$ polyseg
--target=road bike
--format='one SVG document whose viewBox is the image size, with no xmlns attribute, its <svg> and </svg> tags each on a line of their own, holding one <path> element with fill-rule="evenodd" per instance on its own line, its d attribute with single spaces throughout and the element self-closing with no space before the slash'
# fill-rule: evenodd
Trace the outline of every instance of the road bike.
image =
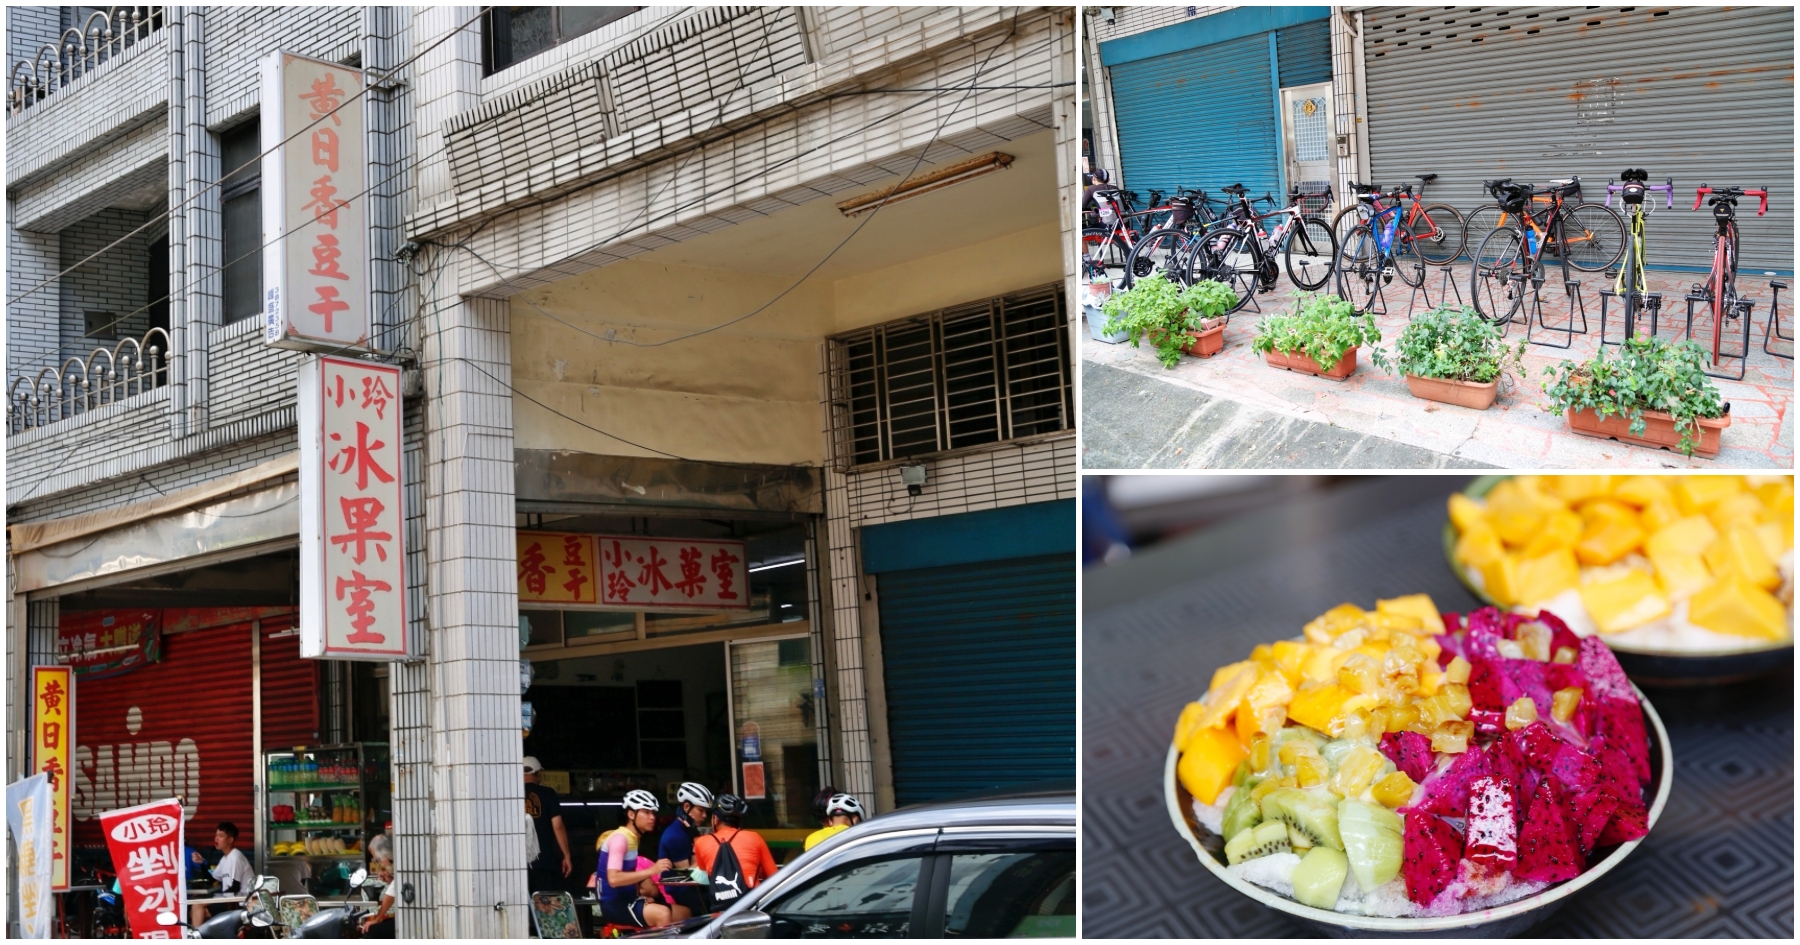
<svg viewBox="0 0 1800 945">
<path fill-rule="evenodd" d="M 1476 249 L 1471 270 L 1471 302 L 1480 314 L 1496 322 L 1511 320 L 1523 303 L 1527 282 L 1543 279 L 1545 256 L 1554 258 L 1567 282 L 1569 269 L 1599 273 L 1617 263 L 1624 254 L 1624 223 L 1615 210 L 1599 204 L 1585 203 L 1569 206 L 1569 200 L 1580 196 L 1579 179 L 1553 181 L 1549 187 L 1540 190 L 1508 178 L 1484 183 L 1509 223 L 1485 235 Z M 1537 197 L 1549 198 L 1539 204 Z"/>
<path fill-rule="evenodd" d="M 1336 257 L 1338 294 L 1353 305 L 1358 314 L 1368 312 L 1382 287 L 1398 275 L 1407 286 L 1416 288 L 1424 282 L 1424 262 L 1419 254 L 1410 229 L 1402 225 L 1402 198 L 1408 195 L 1410 188 L 1401 188 L 1388 192 L 1358 192 L 1356 200 L 1365 207 L 1366 221 L 1356 225 L 1339 247 Z M 1387 207 L 1380 206 L 1379 200 L 1392 201 Z"/>
<path fill-rule="evenodd" d="M 1242 183 L 1220 189 L 1236 198 L 1236 225 L 1211 228 L 1194 245 L 1188 257 L 1188 285 L 1208 278 L 1229 285 L 1237 298 L 1229 312 L 1240 310 L 1255 292 L 1273 290 L 1280 273 L 1275 257 L 1281 256 L 1290 280 L 1302 290 L 1317 291 L 1330 281 L 1338 242 L 1324 216 L 1309 214 L 1302 207 L 1307 196 L 1296 190 L 1290 193 L 1288 206 L 1257 215 Z M 1263 222 L 1277 218 L 1281 221 L 1271 230 L 1264 230 Z M 1270 194 L 1255 200 L 1275 205 Z"/>
<path fill-rule="evenodd" d="M 1610 207 L 1613 193 L 1619 193 L 1628 218 L 1627 245 L 1613 291 L 1623 306 L 1625 338 L 1632 337 L 1636 313 L 1644 305 L 1649 293 L 1645 268 L 1645 220 L 1656 203 L 1648 196 L 1659 192 L 1665 195 L 1669 209 L 1673 206 L 1673 187 L 1672 178 L 1659 185 L 1648 184 L 1648 172 L 1642 169 L 1622 170 L 1619 183 L 1608 181 L 1606 206 Z"/>
<path fill-rule="evenodd" d="M 1748 323 L 1754 302 L 1740 295 L 1736 282 L 1739 256 L 1740 236 L 1736 219 L 1737 201 L 1746 196 L 1759 198 L 1758 217 L 1767 213 L 1768 189 L 1712 188 L 1703 183 L 1697 190 L 1694 211 L 1699 210 L 1702 199 L 1711 207 L 1716 225 L 1715 245 L 1711 269 L 1704 284 L 1696 284 L 1689 296 L 1707 302 L 1713 321 L 1712 362 L 1716 367 L 1721 359 L 1721 342 L 1728 319 L 1744 318 L 1744 348 L 1742 354 L 1726 356 L 1747 358 L 1749 339 Z M 1691 317 L 1687 333 L 1692 337 Z"/>
<path fill-rule="evenodd" d="M 1085 280 L 1102 273 L 1115 285 L 1123 285 L 1129 257 L 1138 234 L 1130 227 L 1125 196 L 1117 187 L 1094 191 L 1093 196 L 1100 225 L 1082 228 L 1082 275 Z"/>
<path fill-rule="evenodd" d="M 1415 192 L 1410 186 L 1403 191 L 1412 200 L 1400 224 L 1411 233 L 1412 241 L 1421 259 L 1429 265 L 1444 265 L 1456 259 L 1466 248 L 1467 233 L 1462 214 L 1447 204 L 1424 204 L 1423 189 L 1438 178 L 1437 174 L 1421 174 L 1416 176 L 1421 182 Z M 1357 224 L 1368 222 L 1373 205 L 1359 200 L 1339 211 L 1332 221 L 1332 228 L 1341 244 Z M 1374 185 L 1352 181 L 1351 186 L 1357 194 L 1374 193 L 1380 189 Z"/>
<path fill-rule="evenodd" d="M 1552 259 L 1567 255 L 1571 267 L 1584 272 L 1600 272 L 1617 264 L 1624 251 L 1624 219 L 1607 205 L 1584 202 L 1580 177 L 1550 180 L 1550 188 L 1561 188 L 1561 193 L 1553 195 L 1549 189 L 1536 192 L 1529 202 L 1532 214 L 1539 214 L 1555 202 L 1561 204 L 1561 217 L 1565 225 L 1552 235 L 1547 250 Z M 1494 230 L 1523 226 L 1518 215 L 1506 212 L 1495 203 L 1479 208 L 1465 216 L 1467 234 L 1476 245 Z M 1511 177 L 1497 181 L 1483 181 L 1483 187 L 1491 194 L 1495 184 L 1512 183 Z"/>
<path fill-rule="evenodd" d="M 1213 208 L 1214 201 L 1203 191 L 1188 191 L 1181 187 L 1182 193 L 1170 199 L 1170 215 L 1164 226 L 1146 233 L 1134 245 L 1126 266 L 1125 289 L 1137 280 L 1159 272 L 1172 281 L 1184 285 L 1188 277 L 1188 260 L 1197 240 L 1207 231 L 1223 221 L 1241 219 L 1241 212 L 1234 208 L 1227 208 L 1224 217 Z"/>
</svg>

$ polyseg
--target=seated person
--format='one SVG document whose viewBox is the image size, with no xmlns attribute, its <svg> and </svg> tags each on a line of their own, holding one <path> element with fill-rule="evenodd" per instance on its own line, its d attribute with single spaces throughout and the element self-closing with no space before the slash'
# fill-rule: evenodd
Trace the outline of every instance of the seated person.
<svg viewBox="0 0 1800 945">
<path fill-rule="evenodd" d="M 602 916 L 607 923 L 638 928 L 657 928 L 692 916 L 686 907 L 669 905 L 654 881 L 673 865 L 666 858 L 652 862 L 636 854 L 639 838 L 655 829 L 656 815 L 660 805 L 654 795 L 642 790 L 633 790 L 624 797 L 625 825 L 605 838 L 602 845 L 596 885 Z M 653 895 L 644 894 L 646 880 Z"/>
</svg>

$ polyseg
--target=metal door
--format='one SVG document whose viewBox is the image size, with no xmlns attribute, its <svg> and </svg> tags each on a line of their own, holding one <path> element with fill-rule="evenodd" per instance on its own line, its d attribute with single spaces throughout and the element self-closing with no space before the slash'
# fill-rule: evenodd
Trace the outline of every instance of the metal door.
<svg viewBox="0 0 1800 945">
<path fill-rule="evenodd" d="M 1284 153 L 1287 158 L 1287 181 L 1304 194 L 1323 194 L 1331 182 L 1334 159 L 1331 141 L 1331 82 L 1324 82 L 1281 89 L 1282 132 L 1284 137 Z M 1317 205 L 1309 203 L 1309 209 L 1319 212 L 1326 210 L 1322 201 Z"/>
<path fill-rule="evenodd" d="M 1203 189 L 1218 197 L 1221 186 L 1242 182 L 1255 196 L 1280 189 L 1275 122 L 1269 113 L 1275 81 L 1269 34 L 1265 32 L 1114 66 L 1111 78 L 1124 184 L 1147 197 L 1151 188 L 1172 194 L 1177 186 Z"/>
</svg>

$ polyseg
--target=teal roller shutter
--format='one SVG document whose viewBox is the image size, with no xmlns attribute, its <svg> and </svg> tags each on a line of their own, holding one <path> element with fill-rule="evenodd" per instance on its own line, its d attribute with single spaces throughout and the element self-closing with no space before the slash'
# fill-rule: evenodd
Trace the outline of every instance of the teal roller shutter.
<svg viewBox="0 0 1800 945">
<path fill-rule="evenodd" d="M 877 575 L 880 629 L 896 802 L 905 805 L 1010 785 L 1075 777 L 1075 559 L 1071 553 L 950 567 L 888 572 Z"/>
<path fill-rule="evenodd" d="M 1220 186 L 1241 182 L 1256 196 L 1280 191 L 1277 118 L 1267 32 L 1110 67 L 1124 185 L 1146 197 L 1152 188 L 1172 194 L 1177 186 L 1200 188 L 1216 195 Z"/>
<path fill-rule="evenodd" d="M 1286 87 L 1332 81 L 1329 20 L 1316 20 L 1283 28 L 1278 31 L 1279 86 Z"/>
</svg>

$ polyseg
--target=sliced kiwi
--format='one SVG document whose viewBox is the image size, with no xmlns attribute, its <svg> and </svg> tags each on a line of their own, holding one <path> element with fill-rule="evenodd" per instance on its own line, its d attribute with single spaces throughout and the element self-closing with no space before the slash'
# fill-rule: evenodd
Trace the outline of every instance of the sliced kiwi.
<svg viewBox="0 0 1800 945">
<path fill-rule="evenodd" d="M 1303 853 L 1311 849 L 1314 844 L 1306 834 L 1291 826 L 1284 824 L 1291 847 L 1296 853 Z"/>
<path fill-rule="evenodd" d="M 1244 829 L 1255 826 L 1263 821 L 1260 805 L 1252 797 L 1252 789 L 1246 785 L 1235 789 L 1223 815 L 1222 832 L 1225 837 L 1235 837 Z"/>
<path fill-rule="evenodd" d="M 1304 904 L 1322 909 L 1333 910 L 1348 872 L 1348 861 L 1344 853 L 1328 847 L 1313 847 L 1294 870 L 1291 879 L 1294 889 L 1294 898 Z"/>
<path fill-rule="evenodd" d="M 1336 739 L 1325 743 L 1320 750 L 1321 755 L 1328 763 L 1335 774 L 1342 757 L 1361 743 L 1345 739 Z"/>
<path fill-rule="evenodd" d="M 1338 807 L 1340 833 L 1350 866 L 1362 888 L 1372 890 L 1393 880 L 1401 868 L 1404 849 L 1403 838 L 1404 824 L 1400 817 L 1382 806 L 1346 799 Z"/>
<path fill-rule="evenodd" d="M 1231 785 L 1242 790 L 1246 785 L 1247 780 L 1250 776 L 1250 767 L 1247 759 L 1239 762 L 1232 778 Z"/>
<path fill-rule="evenodd" d="M 1247 828 L 1233 835 L 1231 840 L 1226 844 L 1225 850 L 1230 866 L 1249 859 L 1287 852 L 1291 850 L 1285 825 L 1274 822 L 1267 822 L 1255 827 Z"/>
<path fill-rule="evenodd" d="M 1261 801 L 1261 812 L 1265 820 L 1283 822 L 1304 836 L 1312 847 L 1325 846 L 1341 851 L 1344 847 L 1339 830 L 1336 805 L 1323 797 L 1293 788 L 1281 788 L 1266 794 Z"/>
</svg>

